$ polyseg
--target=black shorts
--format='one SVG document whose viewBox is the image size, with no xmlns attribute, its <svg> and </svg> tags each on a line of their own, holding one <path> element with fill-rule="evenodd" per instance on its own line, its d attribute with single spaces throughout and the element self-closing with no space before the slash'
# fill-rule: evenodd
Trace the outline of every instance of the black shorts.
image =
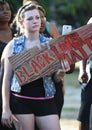
<svg viewBox="0 0 92 130">
<path fill-rule="evenodd" d="M 10 102 L 11 106 L 11 109 L 13 114 L 34 114 L 36 116 L 44 116 L 53 114 L 57 114 L 57 109 L 55 103 L 54 98 L 44 100 L 40 100 L 26 99 L 17 97 L 11 94 L 11 104 Z"/>
<path fill-rule="evenodd" d="M 86 123 L 89 124 L 90 112 L 90 110 L 92 102 L 92 77 L 91 79 L 87 86 L 85 90 L 82 90 L 81 95 L 81 104 L 79 114 L 78 116 L 78 120 L 82 122 L 82 123 Z"/>
</svg>

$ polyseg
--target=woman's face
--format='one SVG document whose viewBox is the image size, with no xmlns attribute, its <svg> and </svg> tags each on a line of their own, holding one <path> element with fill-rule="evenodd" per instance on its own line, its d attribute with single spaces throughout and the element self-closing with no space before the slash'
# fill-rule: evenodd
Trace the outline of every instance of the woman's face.
<svg viewBox="0 0 92 130">
<path fill-rule="evenodd" d="M 9 22 L 11 18 L 11 11 L 8 3 L 2 4 L 1 2 L 0 4 L 0 22 Z"/>
<path fill-rule="evenodd" d="M 39 12 L 37 9 L 33 9 L 33 10 L 26 11 L 24 14 L 23 24 L 22 24 L 24 29 L 26 29 L 31 32 L 39 31 L 40 29 L 41 24 L 41 20 Z"/>
</svg>

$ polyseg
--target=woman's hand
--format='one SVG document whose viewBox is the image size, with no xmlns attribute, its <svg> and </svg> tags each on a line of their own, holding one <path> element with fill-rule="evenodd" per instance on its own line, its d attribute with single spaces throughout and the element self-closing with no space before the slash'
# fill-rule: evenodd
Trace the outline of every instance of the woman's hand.
<svg viewBox="0 0 92 130">
<path fill-rule="evenodd" d="M 13 117 L 11 112 L 8 108 L 8 110 L 2 112 L 2 117 L 1 121 L 3 125 L 5 125 L 10 128 L 12 127 L 12 125 Z"/>
<path fill-rule="evenodd" d="M 56 73 L 55 71 L 54 79 L 56 83 L 58 83 L 63 80 L 64 80 L 64 76 L 65 74 L 66 73 L 62 72 L 63 71 L 59 69 Z"/>
<path fill-rule="evenodd" d="M 70 66 L 69 62 L 65 59 L 62 59 L 61 62 L 61 68 L 62 72 L 66 72 L 70 70 Z"/>
<path fill-rule="evenodd" d="M 79 82 L 82 83 L 87 83 L 88 79 L 88 74 L 85 72 L 81 73 L 80 72 L 78 79 Z"/>
</svg>

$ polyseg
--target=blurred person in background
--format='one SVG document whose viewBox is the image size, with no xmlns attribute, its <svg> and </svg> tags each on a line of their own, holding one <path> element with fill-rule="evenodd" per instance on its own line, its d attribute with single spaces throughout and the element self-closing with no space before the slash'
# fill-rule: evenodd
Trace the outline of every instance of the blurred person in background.
<svg viewBox="0 0 92 130">
<path fill-rule="evenodd" d="M 81 89 L 81 104 L 79 112 L 78 119 L 80 121 L 79 130 L 87 130 L 91 130 L 92 128 L 90 129 L 90 122 L 91 124 L 92 125 L 92 121 L 91 123 L 90 120 L 90 115 L 92 119 L 92 113 L 90 113 L 91 108 L 92 104 L 92 57 L 89 57 L 91 58 L 81 61 L 80 63 L 79 70 L 79 74 L 78 81 L 79 81 L 82 88 Z M 88 24 L 92 23 L 92 18 L 90 18 L 87 24 Z M 86 66 L 88 66 L 87 63 L 88 65 L 88 60 L 89 60 L 89 68 Z M 90 80 L 89 78 L 90 76 Z"/>
<path fill-rule="evenodd" d="M 4 69 L 3 71 L 4 67 L 3 69 L 4 63 L 4 58 L 3 56 L 1 61 L 1 58 L 3 50 L 9 41 L 12 39 L 13 35 L 12 31 L 9 25 L 9 23 L 11 19 L 11 12 L 9 4 L 4 0 L 0 0 L 0 130 L 15 130 L 14 126 L 11 127 L 13 128 L 9 128 L 7 127 L 2 125 L 1 121 L 2 107 L 2 97 L 1 99 L 2 95 L 2 79 L 3 73 Z"/>
</svg>

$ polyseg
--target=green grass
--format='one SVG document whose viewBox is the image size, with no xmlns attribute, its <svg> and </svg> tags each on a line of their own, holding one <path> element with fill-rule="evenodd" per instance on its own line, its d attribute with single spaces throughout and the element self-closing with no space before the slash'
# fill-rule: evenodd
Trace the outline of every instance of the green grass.
<svg viewBox="0 0 92 130">
<path fill-rule="evenodd" d="M 78 111 L 78 108 L 64 108 L 64 112 L 67 112 Z"/>
<path fill-rule="evenodd" d="M 69 118 L 76 119 L 77 118 L 79 110 L 79 105 L 80 107 L 79 102 L 80 104 L 79 97 L 76 99 L 76 96 L 81 96 L 79 95 L 80 87 L 78 80 L 79 70 L 80 69 L 76 68 L 73 73 L 69 74 L 65 74 L 65 97 L 63 109 L 62 114 L 61 114 L 63 118 L 65 118 L 69 119 L 67 118 L 71 119 Z M 76 106 L 76 103 L 78 103 L 78 106 Z"/>
<path fill-rule="evenodd" d="M 77 69 L 75 69 L 73 73 L 69 74 L 65 74 L 65 86 L 69 86 L 67 85 L 72 86 L 78 87 L 79 86 L 78 79 L 79 70 Z"/>
</svg>

